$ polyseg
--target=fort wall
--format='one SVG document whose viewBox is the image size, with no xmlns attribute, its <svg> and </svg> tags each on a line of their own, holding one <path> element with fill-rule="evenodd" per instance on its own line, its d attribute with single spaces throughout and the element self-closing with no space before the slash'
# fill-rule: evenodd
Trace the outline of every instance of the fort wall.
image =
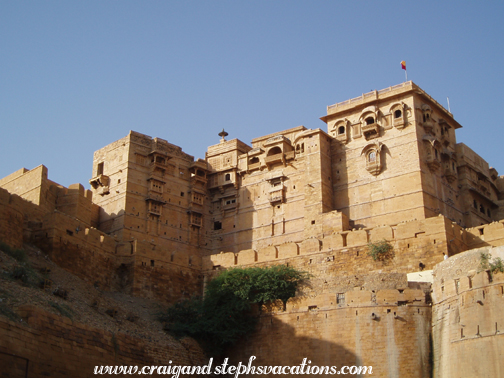
<svg viewBox="0 0 504 378">
<path fill-rule="evenodd" d="M 425 298 L 423 290 L 401 289 L 365 290 L 361 287 L 357 287 L 352 290 L 336 294 L 324 294 L 311 297 L 294 298 L 288 301 L 286 311 L 275 311 L 261 315 L 257 332 L 233 349 L 232 360 L 246 362 L 251 355 L 258 357 L 253 365 L 286 366 L 300 365 L 304 358 L 311 361 L 311 366 L 337 366 L 339 370 L 343 366 L 372 366 L 374 376 L 387 377 L 430 377 L 429 344 L 431 309 Z M 379 286 L 378 282 L 384 282 L 378 274 L 367 285 L 375 289 Z"/>
<path fill-rule="evenodd" d="M 504 273 L 491 273 L 481 268 L 481 253 L 490 253 L 493 258 L 499 257 L 504 259 L 504 246 L 492 248 L 486 247 L 465 252 L 438 264 L 434 270 L 432 321 L 432 326 L 434 357 L 434 377 L 500 377 L 504 371 L 504 360 L 501 353 L 504 348 L 504 324 L 502 316 L 504 309 Z"/>
<path fill-rule="evenodd" d="M 453 255 L 468 248 L 466 234 L 462 228 L 443 216 L 401 223 L 391 226 L 382 226 L 350 231 L 339 232 L 320 238 L 310 238 L 305 240 L 274 245 L 258 250 L 248 249 L 237 253 L 227 252 L 203 257 L 203 270 L 210 271 L 219 267 L 226 268 L 237 266 L 263 265 L 285 263 L 305 271 L 316 273 L 314 279 L 324 279 L 341 274 L 366 274 L 373 271 L 392 272 L 412 272 L 424 269 L 429 270 L 444 259 L 444 255 L 449 256 Z M 393 257 L 389 260 L 382 262 L 373 260 L 368 254 L 368 243 L 375 242 L 387 240 L 393 247 Z"/>
<path fill-rule="evenodd" d="M 99 230 L 85 226 L 80 220 L 56 211 L 45 216 L 41 228 L 33 232 L 32 240 L 36 245 L 47 253 L 55 263 L 83 279 L 104 289 L 121 291 L 135 295 L 159 300 L 168 303 L 173 303 L 181 298 L 189 297 L 194 293 L 201 293 L 201 281 L 200 277 L 201 259 L 198 255 L 191 255 L 183 250 L 168 251 L 152 243 L 135 240 L 124 242 Z"/>
<path fill-rule="evenodd" d="M 194 341 L 188 339 L 177 342 L 170 338 L 165 345 L 119 333 L 113 333 L 81 324 L 73 323 L 70 319 L 49 313 L 32 306 L 26 306 L 18 310 L 24 321 L 21 323 L 10 321 L 0 317 L 0 364 L 3 376 L 12 377 L 72 377 L 81 378 L 93 376 L 94 366 L 106 365 L 111 366 L 121 365 L 136 366 L 168 365 L 168 360 L 173 361 L 172 365 L 206 365 L 208 361 L 201 350 Z"/>
<path fill-rule="evenodd" d="M 14 248 L 21 248 L 23 244 L 24 215 L 22 210 L 22 206 L 24 201 L 17 196 L 10 194 L 5 189 L 0 189 L 0 240 Z"/>
</svg>

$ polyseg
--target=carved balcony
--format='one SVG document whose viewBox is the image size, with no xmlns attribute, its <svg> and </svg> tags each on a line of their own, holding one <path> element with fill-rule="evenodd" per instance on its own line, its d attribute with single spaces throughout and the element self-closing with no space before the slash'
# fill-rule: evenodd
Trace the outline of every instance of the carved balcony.
<svg viewBox="0 0 504 378">
<path fill-rule="evenodd" d="M 431 172 L 435 172 L 440 168 L 441 164 L 439 160 L 433 156 L 433 154 L 429 156 L 428 156 L 426 160 L 426 162 Z"/>
<path fill-rule="evenodd" d="M 284 201 L 284 188 L 283 186 L 279 186 L 271 189 L 269 193 L 269 202 L 272 204 L 280 202 L 283 203 Z"/>
<path fill-rule="evenodd" d="M 283 162 L 283 158 L 284 154 L 283 153 L 279 153 L 277 154 L 271 155 L 266 157 L 265 160 L 266 163 L 269 164 L 280 162 Z"/>
<path fill-rule="evenodd" d="M 367 161 L 366 164 L 366 170 L 373 175 L 376 176 L 381 173 L 381 165 L 380 160 L 378 157 L 380 155 L 377 155 L 377 158 L 374 162 Z"/>
<path fill-rule="evenodd" d="M 366 140 L 373 139 L 379 137 L 379 125 L 375 122 L 371 124 L 366 124 L 362 126 L 362 133 L 363 133 Z"/>
<path fill-rule="evenodd" d="M 432 134 L 432 132 L 434 125 L 433 121 L 431 119 L 427 119 L 427 120 L 423 122 L 423 127 L 427 134 Z"/>
<path fill-rule="evenodd" d="M 401 117 L 395 118 L 393 120 L 393 126 L 398 129 L 403 129 L 406 125 L 406 123 L 403 116 L 399 116 Z"/>
<path fill-rule="evenodd" d="M 251 170 L 260 169 L 261 165 L 261 163 L 259 162 L 255 163 L 253 163 L 248 165 L 248 170 Z"/>
<path fill-rule="evenodd" d="M 457 177 L 456 173 L 451 170 L 451 168 L 447 167 L 446 166 L 443 173 L 445 178 L 446 178 L 449 183 L 452 183 Z"/>
<path fill-rule="evenodd" d="M 202 215 L 198 213 L 191 213 L 190 222 L 191 225 L 197 227 L 202 227 Z"/>
<path fill-rule="evenodd" d="M 89 180 L 90 185 L 95 189 L 96 189 L 98 194 L 101 195 L 109 194 L 109 186 L 110 180 L 109 176 L 108 176 L 101 174 Z"/>
<path fill-rule="evenodd" d="M 294 159 L 295 155 L 295 152 L 294 151 L 290 151 L 285 153 L 285 159 L 288 160 Z"/>
</svg>

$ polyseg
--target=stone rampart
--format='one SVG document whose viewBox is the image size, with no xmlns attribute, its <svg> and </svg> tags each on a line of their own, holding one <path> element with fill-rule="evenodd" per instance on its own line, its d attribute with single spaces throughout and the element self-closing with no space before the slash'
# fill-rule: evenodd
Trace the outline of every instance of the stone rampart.
<svg viewBox="0 0 504 378">
<path fill-rule="evenodd" d="M 10 321 L 0 316 L 0 364 L 3 376 L 12 377 L 72 377 L 81 378 L 93 376 L 95 366 L 105 365 L 112 366 L 120 365 L 137 366 L 168 365 L 168 360 L 173 361 L 172 365 L 203 365 L 209 362 L 196 343 L 191 340 L 179 342 L 172 339 L 163 344 L 132 337 L 122 333 L 113 333 L 81 324 L 73 323 L 70 319 L 52 314 L 32 306 L 27 306 L 18 310 L 24 321 L 20 323 Z"/>
<path fill-rule="evenodd" d="M 494 377 L 501 376 L 504 369 L 504 361 L 499 354 L 504 348 L 504 321 L 502 315 L 504 311 L 504 273 L 492 273 L 483 269 L 482 264 L 481 253 L 488 253 L 492 254 L 492 260 L 498 257 L 504 258 L 504 247 L 487 247 L 471 250 L 450 258 L 437 265 L 434 270 L 432 331 L 433 337 L 434 359 L 434 377 Z"/>
<path fill-rule="evenodd" d="M 109 288 L 113 285 L 114 275 L 118 262 L 116 260 L 117 252 L 125 253 L 125 248 L 112 237 L 96 229 L 88 227 L 80 220 L 55 210 L 43 218 L 42 226 L 31 234 L 33 243 L 46 252 L 55 263 L 85 280 L 96 284 L 103 288 Z M 126 254 L 127 257 L 132 258 Z"/>
<path fill-rule="evenodd" d="M 335 294 L 328 293 L 311 297 L 296 297 L 288 301 L 286 311 L 275 311 L 261 315 L 257 331 L 249 338 L 232 350 L 232 360 L 247 362 L 250 355 L 256 356 L 255 365 L 288 366 L 300 365 L 305 357 L 310 361 L 310 366 L 337 366 L 339 370 L 344 365 L 373 366 L 373 376 L 386 377 L 430 377 L 429 342 L 431 311 L 430 305 L 425 301 L 425 294 L 422 290 L 400 289 L 366 290 L 362 287 L 357 287 L 352 290 Z M 381 282 L 382 276 L 376 275 L 376 282 Z"/>
<path fill-rule="evenodd" d="M 134 240 L 130 242 L 119 241 L 114 237 L 94 228 L 86 227 L 81 220 L 56 211 L 45 216 L 40 228 L 33 233 L 32 239 L 35 244 L 47 253 L 55 263 L 83 279 L 104 289 L 117 290 L 139 296 L 156 299 L 168 303 L 173 303 L 182 298 L 188 298 L 197 293 L 201 293 L 202 281 L 200 276 L 201 266 L 201 258 L 195 254 L 192 255 L 183 250 L 169 251 L 149 242 Z"/>
<path fill-rule="evenodd" d="M 23 200 L 17 196 L 9 194 L 6 190 L 0 188 L 0 241 L 5 243 L 14 248 L 21 248 L 23 244 L 24 215 L 22 209 Z"/>
<path fill-rule="evenodd" d="M 166 303 L 174 303 L 181 299 L 188 299 L 193 296 L 201 294 L 203 281 L 201 275 L 201 257 L 195 253 L 192 254 L 185 250 L 168 250 L 155 244 L 141 241 L 135 241 L 132 245 L 135 258 L 134 269 L 134 276 L 132 290 L 132 295 L 157 299 Z"/>
<path fill-rule="evenodd" d="M 301 241 L 269 246 L 259 250 L 245 250 L 237 253 L 229 252 L 205 256 L 202 263 L 204 271 L 210 271 L 218 267 L 227 268 L 238 266 L 247 266 L 256 264 L 287 263 L 301 268 L 310 271 L 310 267 L 322 262 L 333 267 L 322 268 L 325 271 L 330 270 L 335 273 L 342 272 L 361 274 L 374 271 L 395 271 L 410 272 L 426 269 L 432 269 L 434 265 L 442 261 L 445 255 L 450 256 L 467 249 L 466 233 L 461 227 L 442 216 L 416 221 L 411 221 L 390 226 L 386 226 L 334 233 L 323 238 L 311 238 Z M 384 263 L 375 261 L 368 255 L 368 243 L 375 243 L 385 239 L 394 247 L 393 256 L 389 261 Z"/>
<path fill-rule="evenodd" d="M 97 212 L 93 210 L 93 207 L 99 207 L 92 203 L 92 193 L 90 190 L 86 190 L 81 184 L 73 184 L 66 188 L 58 188 L 56 200 L 56 209 L 64 213 L 79 219 L 89 225 L 97 224 L 99 220 L 97 216 Z"/>
<path fill-rule="evenodd" d="M 504 220 L 499 221 L 488 224 L 472 228 L 465 229 L 467 236 L 467 241 L 470 249 L 483 247 L 486 246 L 500 246 L 504 245 Z"/>
</svg>

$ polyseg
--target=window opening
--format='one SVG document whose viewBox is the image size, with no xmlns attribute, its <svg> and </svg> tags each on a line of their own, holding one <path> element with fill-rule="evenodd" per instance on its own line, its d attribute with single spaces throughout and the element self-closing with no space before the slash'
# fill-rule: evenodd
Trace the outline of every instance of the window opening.
<svg viewBox="0 0 504 378">
<path fill-rule="evenodd" d="M 396 119 L 401 117 L 402 116 L 402 112 L 401 110 L 397 110 L 394 112 L 394 116 Z"/>
<path fill-rule="evenodd" d="M 337 296 L 337 304 L 344 304 L 345 302 L 345 294 L 343 293 L 338 293 Z"/>
</svg>

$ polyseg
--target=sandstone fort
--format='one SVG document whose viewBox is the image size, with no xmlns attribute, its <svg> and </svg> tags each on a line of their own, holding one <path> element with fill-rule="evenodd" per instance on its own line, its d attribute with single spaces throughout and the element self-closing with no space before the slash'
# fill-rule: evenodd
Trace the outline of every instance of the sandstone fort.
<svg viewBox="0 0 504 378">
<path fill-rule="evenodd" d="M 0 180 L 0 239 L 18 249 L 26 242 L 36 246 L 54 262 L 79 277 L 109 290 L 154 299 L 167 305 L 202 293 L 207 282 L 219 271 L 233 267 L 287 264 L 311 274 L 310 284 L 288 302 L 285 310 L 274 309 L 262 315 L 256 332 L 229 354 L 234 361 L 245 361 L 254 354 L 262 365 L 296 365 L 306 356 L 316 365 L 372 365 L 376 377 L 496 377 L 504 375 L 504 274 L 482 268 L 481 252 L 504 258 L 504 178 L 466 144 L 456 142 L 456 130 L 462 127 L 444 107 L 411 81 L 328 106 L 323 129 L 309 129 L 299 126 L 253 139 L 250 144 L 230 137 L 224 129 L 199 160 L 166 140 L 133 132 L 94 153 L 89 191 L 78 183 L 67 188 L 50 180 L 46 166 L 20 170 Z M 30 328 L 1 319 L 0 339 L 18 338 L 23 344 L 0 343 L 0 352 L 23 357 L 34 366 L 43 363 L 37 351 L 46 336 L 35 321 Z M 68 356 L 78 355 L 86 363 L 77 343 L 68 339 L 66 331 L 53 340 Z M 388 258 L 375 260 L 368 253 L 371 244 L 385 241 L 394 248 Z M 137 357 L 162 365 L 165 357 Z M 107 352 L 102 352 L 103 364 L 121 364 L 122 359 L 107 362 Z M 55 322 L 48 314 L 38 314 L 39 319 Z M 62 330 L 79 326 L 64 323 Z"/>
</svg>

